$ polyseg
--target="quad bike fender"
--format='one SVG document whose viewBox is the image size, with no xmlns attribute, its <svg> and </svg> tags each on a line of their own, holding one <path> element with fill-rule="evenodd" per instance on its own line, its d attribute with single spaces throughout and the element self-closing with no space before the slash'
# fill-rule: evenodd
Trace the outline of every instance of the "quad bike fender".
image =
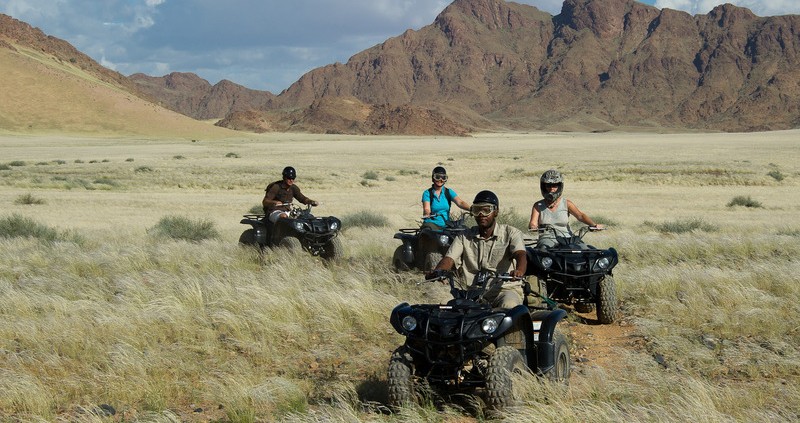
<svg viewBox="0 0 800 423">
<path fill-rule="evenodd" d="M 532 325 L 528 307 L 524 305 L 518 305 L 507 312 L 505 317 L 500 324 L 495 332 L 497 338 L 502 335 L 515 326 L 520 325 L 525 334 L 532 333 Z"/>
<path fill-rule="evenodd" d="M 567 313 L 562 309 L 536 311 L 530 315 L 533 323 L 533 341 L 532 345 L 534 350 L 533 354 L 529 354 L 529 360 L 535 360 L 535 363 L 531 362 L 529 367 L 535 370 L 540 374 L 546 373 L 554 367 L 556 358 L 555 343 L 553 337 L 557 324 L 566 317 Z"/>
<path fill-rule="evenodd" d="M 411 314 L 411 307 L 407 301 L 396 306 L 392 311 L 390 317 L 390 322 L 396 331 L 401 334 L 405 334 L 405 333 L 402 327 L 401 316 L 405 316 Z"/>
</svg>

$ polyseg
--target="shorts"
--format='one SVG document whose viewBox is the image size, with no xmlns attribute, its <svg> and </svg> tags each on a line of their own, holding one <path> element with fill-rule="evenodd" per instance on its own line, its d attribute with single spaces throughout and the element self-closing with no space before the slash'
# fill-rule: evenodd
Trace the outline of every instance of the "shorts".
<svg viewBox="0 0 800 423">
<path fill-rule="evenodd" d="M 275 210 L 270 213 L 268 218 L 271 222 L 276 223 L 279 218 L 280 218 L 282 214 L 286 214 L 288 212 L 281 210 Z"/>
</svg>

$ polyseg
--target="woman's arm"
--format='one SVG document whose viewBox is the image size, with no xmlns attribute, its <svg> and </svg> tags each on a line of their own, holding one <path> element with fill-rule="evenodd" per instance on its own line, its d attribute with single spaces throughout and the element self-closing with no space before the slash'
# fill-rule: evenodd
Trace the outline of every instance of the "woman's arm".
<svg viewBox="0 0 800 423">
<path fill-rule="evenodd" d="M 567 200 L 567 205 L 569 214 L 573 215 L 577 219 L 583 223 L 589 226 L 595 226 L 599 228 L 603 228 L 603 225 L 599 225 L 594 222 L 588 215 L 579 210 L 575 204 L 569 200 Z"/>
<path fill-rule="evenodd" d="M 453 200 L 460 209 L 467 211 L 471 208 L 470 204 L 465 201 L 458 196 L 453 199 Z"/>
<path fill-rule="evenodd" d="M 530 230 L 534 230 L 538 229 L 539 212 L 537 208 L 536 209 L 536 204 L 535 202 L 533 206 L 532 206 L 530 222 L 529 223 L 529 228 Z"/>
</svg>

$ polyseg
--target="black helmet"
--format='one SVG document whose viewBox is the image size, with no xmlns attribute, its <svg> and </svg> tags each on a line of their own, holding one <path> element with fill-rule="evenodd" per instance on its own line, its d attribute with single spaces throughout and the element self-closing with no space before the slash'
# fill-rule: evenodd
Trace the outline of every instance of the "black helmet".
<svg viewBox="0 0 800 423">
<path fill-rule="evenodd" d="M 551 203 L 560 197 L 563 191 L 564 183 L 562 174 L 556 170 L 552 169 L 543 173 L 540 179 L 540 189 L 543 197 L 546 201 Z M 547 186 L 556 184 L 558 188 L 555 192 L 551 192 Z"/>
<path fill-rule="evenodd" d="M 296 179 L 296 171 L 293 167 L 289 166 L 288 166 L 283 169 L 282 174 L 283 178 L 286 179 Z"/>
<path fill-rule="evenodd" d="M 447 181 L 447 173 L 445 168 L 441 166 L 437 166 L 432 170 L 431 177 L 432 181 L 436 180 L 438 176 L 438 178 L 444 181 Z"/>
<path fill-rule="evenodd" d="M 499 207 L 499 200 L 497 196 L 491 191 L 487 190 L 483 190 L 478 193 L 473 200 L 473 204 L 490 204 L 494 205 L 497 210 Z"/>
</svg>

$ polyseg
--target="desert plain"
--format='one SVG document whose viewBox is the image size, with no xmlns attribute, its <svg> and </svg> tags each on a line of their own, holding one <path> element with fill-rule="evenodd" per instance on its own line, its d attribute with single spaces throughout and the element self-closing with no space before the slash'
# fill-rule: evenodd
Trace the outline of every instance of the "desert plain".
<svg viewBox="0 0 800 423">
<path fill-rule="evenodd" d="M 573 373 L 568 387 L 525 378 L 518 386 L 521 405 L 501 417 L 506 421 L 751 421 L 800 419 L 800 227 L 800 130 L 754 133 L 498 133 L 456 137 L 357 136 L 296 134 L 244 134 L 165 138 L 0 134 L 0 220 L 25 217 L 60 234 L 55 241 L 0 233 L 0 393 L 0 419 L 14 421 L 482 421 L 488 419 L 479 398 L 467 396 L 455 402 L 435 398 L 392 415 L 386 407 L 386 366 L 392 350 L 403 341 L 388 323 L 389 312 L 398 302 L 423 302 L 419 272 L 395 273 L 390 264 L 396 229 L 419 225 L 422 194 L 434 165 L 446 166 L 450 178 L 447 184 L 468 201 L 483 188 L 499 194 L 504 221 L 525 226 L 533 202 L 539 199 L 538 177 L 552 167 L 566 175 L 565 195 L 609 230 L 589 235 L 594 246 L 618 248 L 621 260 L 614 273 L 622 312 L 620 321 L 604 327 L 572 312 L 563 324 L 572 341 Z M 241 216 L 260 203 L 265 188 L 287 165 L 295 166 L 303 193 L 321 203 L 313 213 L 341 217 L 346 259 L 328 264 L 314 257 L 269 250 L 263 257 L 237 245 Z M 157 237 L 153 228 L 166 216 L 178 216 L 212 225 L 217 236 L 196 242 Z M 364 223 L 364 216 L 380 217 L 375 227 Z"/>
</svg>

